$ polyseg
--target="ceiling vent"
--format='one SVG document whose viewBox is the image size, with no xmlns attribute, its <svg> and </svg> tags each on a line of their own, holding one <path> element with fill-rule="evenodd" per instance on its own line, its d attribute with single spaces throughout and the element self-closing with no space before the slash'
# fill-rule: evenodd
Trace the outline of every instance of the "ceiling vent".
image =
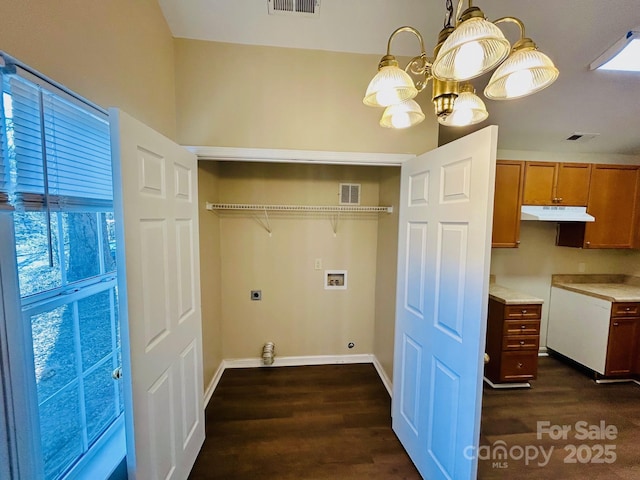
<svg viewBox="0 0 640 480">
<path fill-rule="evenodd" d="M 576 132 L 566 138 L 567 141 L 571 141 L 583 143 L 587 142 L 595 138 L 601 134 L 597 133 L 588 133 Z"/>
<path fill-rule="evenodd" d="M 360 205 L 360 192 L 361 184 L 356 184 L 340 183 L 340 196 L 339 203 L 342 205 Z"/>
<path fill-rule="evenodd" d="M 313 17 L 319 16 L 320 0 L 268 0 L 268 13 L 272 15 L 291 15 Z"/>
</svg>

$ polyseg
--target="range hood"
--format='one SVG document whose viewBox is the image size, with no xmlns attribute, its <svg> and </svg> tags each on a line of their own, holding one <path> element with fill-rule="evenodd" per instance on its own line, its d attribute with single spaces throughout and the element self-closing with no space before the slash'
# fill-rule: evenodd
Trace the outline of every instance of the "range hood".
<svg viewBox="0 0 640 480">
<path fill-rule="evenodd" d="M 596 221 L 594 217 L 586 213 L 586 207 L 564 206 L 539 206 L 523 205 L 521 208 L 521 220 L 540 221 L 569 222 L 591 222 Z"/>
</svg>

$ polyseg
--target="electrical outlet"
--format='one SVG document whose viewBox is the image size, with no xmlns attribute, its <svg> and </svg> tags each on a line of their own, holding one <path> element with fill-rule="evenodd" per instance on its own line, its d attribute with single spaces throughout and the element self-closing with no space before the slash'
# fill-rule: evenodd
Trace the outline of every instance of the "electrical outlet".
<svg viewBox="0 0 640 480">
<path fill-rule="evenodd" d="M 322 268 L 322 259 L 320 258 L 316 258 L 315 261 L 315 270 L 321 270 Z"/>
</svg>

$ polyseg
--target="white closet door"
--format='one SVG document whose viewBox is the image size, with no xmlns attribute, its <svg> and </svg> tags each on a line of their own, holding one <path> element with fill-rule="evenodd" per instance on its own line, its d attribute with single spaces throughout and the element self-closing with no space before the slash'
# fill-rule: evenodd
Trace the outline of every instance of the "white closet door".
<svg viewBox="0 0 640 480">
<path fill-rule="evenodd" d="M 123 360 L 127 441 L 127 460 L 130 480 L 183 480 L 187 478 L 205 437 L 203 396 L 198 224 L 197 159 L 193 154 L 121 111 L 112 108 L 110 115 L 114 169 L 115 207 L 118 232 L 118 282 L 122 330 Z"/>
</svg>

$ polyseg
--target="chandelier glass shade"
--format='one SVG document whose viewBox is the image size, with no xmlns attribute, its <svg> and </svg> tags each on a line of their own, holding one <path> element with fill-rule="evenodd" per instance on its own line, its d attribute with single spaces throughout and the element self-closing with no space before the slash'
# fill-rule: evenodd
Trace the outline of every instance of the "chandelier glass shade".
<svg viewBox="0 0 640 480">
<path fill-rule="evenodd" d="M 448 115 L 438 117 L 438 122 L 443 125 L 448 126 L 465 126 L 479 123 L 487 119 L 489 114 L 483 101 L 475 94 L 475 90 L 471 84 L 464 84 L 454 103 L 452 112 Z"/>
<path fill-rule="evenodd" d="M 477 77 L 489 71 L 505 59 L 509 53 L 511 46 L 500 29 L 495 25 L 481 17 L 474 17 L 462 22 L 447 38 L 441 47 L 432 66 L 432 74 L 440 79 L 463 81 Z"/>
<path fill-rule="evenodd" d="M 540 91 L 555 81 L 560 73 L 548 56 L 537 50 L 534 45 L 528 45 L 521 47 L 516 46 L 509 58 L 496 69 L 484 91 L 485 96 L 493 100 L 505 100 L 519 98 Z"/>
<path fill-rule="evenodd" d="M 401 103 L 389 106 L 385 110 L 380 121 L 380 125 L 387 128 L 401 129 L 410 127 L 416 125 L 424 120 L 425 116 L 417 102 L 411 99 L 409 99 Z"/>
<path fill-rule="evenodd" d="M 396 65 L 390 65 L 381 67 L 376 75 L 370 83 L 367 89 L 363 102 L 365 105 L 377 107 L 385 107 L 399 103 L 414 98 L 418 93 L 413 81 L 409 74 L 399 68 L 396 61 Z"/>
<path fill-rule="evenodd" d="M 379 63 L 378 72 L 368 85 L 363 101 L 365 105 L 385 108 L 379 125 L 389 128 L 405 128 L 418 124 L 425 118 L 419 104 L 413 99 L 426 88 L 429 81 L 433 81 L 432 101 L 439 124 L 446 126 L 468 126 L 483 121 L 489 116 L 484 103 L 476 94 L 473 86 L 464 82 L 496 69 L 484 91 L 485 97 L 494 100 L 505 100 L 523 97 L 544 89 L 557 79 L 559 72 L 548 56 L 538 51 L 535 43 L 525 36 L 524 23 L 515 17 L 502 17 L 490 23 L 480 9 L 471 5 L 472 0 L 468 0 L 468 8 L 460 14 L 464 0 L 459 0 L 455 20 L 455 28 L 449 23 L 453 14 L 452 2 L 447 2 L 449 18 L 439 35 L 433 58 L 427 56 L 421 34 L 414 27 L 404 26 L 394 31 L 389 38 L 386 53 Z M 404 70 L 400 68 L 396 59 L 390 52 L 393 39 L 402 32 L 412 32 L 420 41 L 420 53 L 409 61 Z M 515 23 L 520 28 L 520 39 L 512 46 L 497 25 L 505 22 Z"/>
</svg>

